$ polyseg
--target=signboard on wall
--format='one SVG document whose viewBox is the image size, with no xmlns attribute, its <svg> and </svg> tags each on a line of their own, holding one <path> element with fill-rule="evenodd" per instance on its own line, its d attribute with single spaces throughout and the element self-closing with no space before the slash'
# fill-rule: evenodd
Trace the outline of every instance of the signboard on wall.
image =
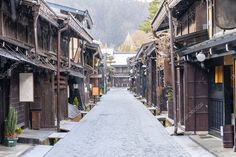
<svg viewBox="0 0 236 157">
<path fill-rule="evenodd" d="M 20 73 L 19 76 L 19 96 L 20 102 L 34 102 L 34 90 L 33 73 Z"/>
<path fill-rule="evenodd" d="M 236 15 L 235 17 L 236 11 L 236 1 L 234 0 L 215 0 L 216 5 L 215 3 L 214 7 L 216 8 L 216 25 L 221 28 L 227 30 L 236 28 Z"/>
<path fill-rule="evenodd" d="M 99 88 L 97 87 L 93 87 L 92 90 L 92 96 L 99 96 Z"/>
</svg>

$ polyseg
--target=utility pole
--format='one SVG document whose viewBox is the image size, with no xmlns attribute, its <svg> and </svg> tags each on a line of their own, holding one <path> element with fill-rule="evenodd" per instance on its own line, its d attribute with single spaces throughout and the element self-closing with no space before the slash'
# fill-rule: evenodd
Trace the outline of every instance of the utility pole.
<svg viewBox="0 0 236 157">
<path fill-rule="evenodd" d="M 170 38 L 170 45 L 171 61 L 171 66 L 172 80 L 173 96 L 173 101 L 174 117 L 174 134 L 177 135 L 178 130 L 177 115 L 177 111 L 176 96 L 176 92 L 175 75 L 175 69 L 174 52 L 174 31 L 172 17 L 172 9 L 168 7 L 169 21 Z"/>
</svg>

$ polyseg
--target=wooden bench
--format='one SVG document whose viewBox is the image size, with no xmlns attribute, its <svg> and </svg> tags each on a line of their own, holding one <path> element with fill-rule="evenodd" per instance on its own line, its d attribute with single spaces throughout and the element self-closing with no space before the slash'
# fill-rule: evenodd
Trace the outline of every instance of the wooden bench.
<svg viewBox="0 0 236 157">
<path fill-rule="evenodd" d="M 89 112 L 85 111 L 80 111 L 81 115 L 81 119 L 82 118 Z"/>
<path fill-rule="evenodd" d="M 148 110 L 153 113 L 154 116 L 158 115 L 157 114 L 157 109 L 154 107 L 148 107 Z"/>
<path fill-rule="evenodd" d="M 147 103 L 146 99 L 141 99 L 140 101 L 145 105 Z"/>
<path fill-rule="evenodd" d="M 90 111 L 91 110 L 93 110 L 91 109 L 97 105 L 93 103 L 92 103 L 88 105 Z"/>
<path fill-rule="evenodd" d="M 53 133 L 47 137 L 50 139 L 60 139 L 64 138 L 67 134 L 66 132 L 54 132 L 56 133 Z"/>
<path fill-rule="evenodd" d="M 61 139 L 63 139 L 67 134 L 67 132 L 56 132 L 54 133 L 53 133 L 50 135 L 48 137 L 50 144 L 51 145 L 53 145 Z"/>
</svg>

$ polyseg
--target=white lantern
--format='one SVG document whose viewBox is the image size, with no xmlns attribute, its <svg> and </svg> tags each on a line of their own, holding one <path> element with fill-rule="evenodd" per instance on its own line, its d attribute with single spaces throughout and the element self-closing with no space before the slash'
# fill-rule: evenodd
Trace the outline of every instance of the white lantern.
<svg viewBox="0 0 236 157">
<path fill-rule="evenodd" d="M 196 57 L 199 62 L 201 62 L 205 61 L 206 57 L 204 53 L 201 52 L 197 54 Z"/>
</svg>

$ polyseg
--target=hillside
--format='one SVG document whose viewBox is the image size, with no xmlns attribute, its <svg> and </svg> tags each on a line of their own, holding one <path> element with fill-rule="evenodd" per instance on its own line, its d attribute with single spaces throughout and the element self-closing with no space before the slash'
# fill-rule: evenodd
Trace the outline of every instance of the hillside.
<svg viewBox="0 0 236 157">
<path fill-rule="evenodd" d="M 106 43 L 110 46 L 115 47 L 119 46 L 124 40 L 128 32 L 132 33 L 136 31 L 140 23 L 147 17 L 148 11 L 148 3 L 135 0 L 48 0 L 49 2 L 53 2 L 84 10 L 88 9 L 93 19 L 94 23 L 94 27 L 92 33 L 96 39 L 100 40 L 104 43 Z"/>
</svg>

